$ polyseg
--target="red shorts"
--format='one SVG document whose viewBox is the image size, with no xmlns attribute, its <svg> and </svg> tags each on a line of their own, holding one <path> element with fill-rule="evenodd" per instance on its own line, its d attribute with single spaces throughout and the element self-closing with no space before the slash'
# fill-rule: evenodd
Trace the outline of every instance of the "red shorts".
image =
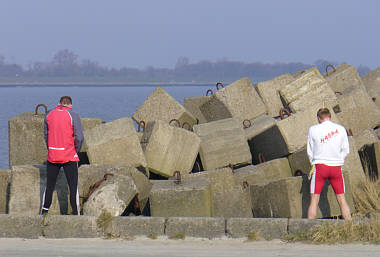
<svg viewBox="0 0 380 257">
<path fill-rule="evenodd" d="M 310 185 L 310 193 L 315 194 L 320 194 L 324 185 L 326 179 L 328 179 L 333 188 L 334 191 L 336 195 L 339 194 L 343 194 L 345 193 L 345 189 L 344 180 L 341 169 L 341 166 L 329 166 L 322 164 L 316 164 L 315 167 L 316 169 L 312 177 Z"/>
</svg>

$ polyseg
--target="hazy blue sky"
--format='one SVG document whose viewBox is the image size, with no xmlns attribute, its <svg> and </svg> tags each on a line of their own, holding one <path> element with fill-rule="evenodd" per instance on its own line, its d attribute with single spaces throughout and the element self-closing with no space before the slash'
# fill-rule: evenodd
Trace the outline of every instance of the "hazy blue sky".
<svg viewBox="0 0 380 257">
<path fill-rule="evenodd" d="M 309 63 L 321 58 L 333 61 L 343 61 L 356 65 L 362 64 L 374 68 L 380 65 L 380 1 L 374 0 L 324 0 L 314 1 L 302 0 L 286 1 L 263 0 L 259 1 L 191 0 L 144 0 L 140 1 L 118 0 L 0 0 L 0 54 L 5 56 L 8 63 L 14 62 L 26 65 L 33 61 L 49 61 L 58 50 L 67 48 L 78 54 L 81 59 L 88 58 L 108 66 L 120 67 L 124 66 L 141 68 L 151 65 L 158 67 L 174 67 L 178 56 L 189 56 L 191 63 L 203 60 L 216 60 L 225 57 L 231 60 L 250 62 L 258 61 L 269 62 L 289 62 L 298 61 Z"/>
</svg>

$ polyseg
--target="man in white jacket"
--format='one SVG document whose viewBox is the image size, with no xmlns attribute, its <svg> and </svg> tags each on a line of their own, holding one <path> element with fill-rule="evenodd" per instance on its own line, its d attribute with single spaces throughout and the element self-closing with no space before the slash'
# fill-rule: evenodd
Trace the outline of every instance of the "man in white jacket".
<svg viewBox="0 0 380 257">
<path fill-rule="evenodd" d="M 334 190 L 343 218 L 346 219 L 351 220 L 351 216 L 350 209 L 347 203 L 344 195 L 345 191 L 344 179 L 342 173 L 341 168 L 344 163 L 345 158 L 349 152 L 349 144 L 347 134 L 344 127 L 331 121 L 331 114 L 328 108 L 320 108 L 317 113 L 319 124 L 310 127 L 308 134 L 307 151 L 309 159 L 312 165 L 315 165 L 315 170 L 311 178 L 310 189 L 311 199 L 308 211 L 308 219 L 315 219 L 317 214 L 317 210 L 321 192 L 326 179 L 328 179 Z"/>
</svg>

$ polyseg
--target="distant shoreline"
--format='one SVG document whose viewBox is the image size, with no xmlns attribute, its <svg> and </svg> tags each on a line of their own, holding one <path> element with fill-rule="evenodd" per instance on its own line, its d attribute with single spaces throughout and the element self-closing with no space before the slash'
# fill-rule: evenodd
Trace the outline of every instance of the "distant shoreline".
<svg viewBox="0 0 380 257">
<path fill-rule="evenodd" d="M 86 87 L 93 86 L 157 86 L 163 86 L 168 85 L 166 86 L 177 85 L 213 85 L 217 82 L 0 82 L 0 87 L 26 86 L 88 86 Z"/>
</svg>

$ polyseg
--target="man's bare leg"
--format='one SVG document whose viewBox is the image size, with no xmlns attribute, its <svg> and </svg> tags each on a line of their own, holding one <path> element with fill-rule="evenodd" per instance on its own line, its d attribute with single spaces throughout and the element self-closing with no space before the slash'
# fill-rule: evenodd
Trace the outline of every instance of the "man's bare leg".
<svg viewBox="0 0 380 257">
<path fill-rule="evenodd" d="M 351 213 L 350 214 L 350 209 L 346 201 L 344 194 L 339 194 L 335 196 L 337 197 L 336 198 L 340 207 L 341 213 L 344 219 L 347 220 L 352 220 Z"/>
<path fill-rule="evenodd" d="M 318 203 L 319 203 L 320 195 L 321 194 L 312 194 L 310 195 L 311 197 L 310 204 L 308 210 L 308 219 L 315 219 L 317 215 Z"/>
</svg>

